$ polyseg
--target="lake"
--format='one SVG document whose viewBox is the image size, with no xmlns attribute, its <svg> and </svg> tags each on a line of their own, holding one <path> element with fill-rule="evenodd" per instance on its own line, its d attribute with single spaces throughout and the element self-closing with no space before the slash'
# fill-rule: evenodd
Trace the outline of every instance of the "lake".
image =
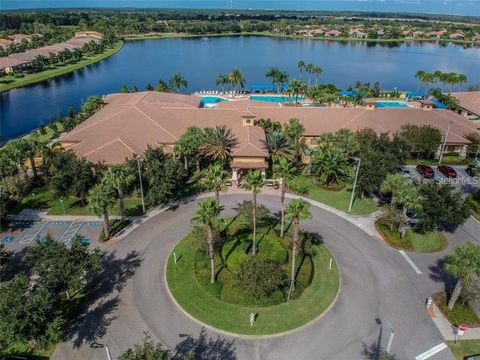
<svg viewBox="0 0 480 360">
<path fill-rule="evenodd" d="M 159 79 L 168 80 L 173 73 L 180 72 L 188 81 L 188 88 L 181 91 L 190 92 L 198 90 L 215 90 L 215 80 L 218 74 L 239 67 L 245 76 L 248 84 L 268 82 L 264 75 L 269 67 L 276 66 L 285 71 L 292 77 L 299 77 L 296 65 L 299 59 L 321 66 L 324 71 L 320 79 L 321 83 L 330 82 L 344 89 L 358 80 L 374 82 L 379 81 L 383 89 L 415 90 L 417 85 L 414 75 L 419 68 L 428 71 L 440 70 L 467 74 L 469 82 L 463 86 L 480 84 L 480 49 L 452 45 L 440 46 L 431 43 L 394 45 L 387 43 L 374 43 L 281 39 L 250 36 L 212 38 L 208 41 L 202 41 L 198 38 L 146 40 L 126 42 L 122 50 L 111 57 L 70 74 L 27 87 L 15 89 L 0 95 L 0 134 L 3 141 L 29 132 L 60 112 L 66 113 L 70 105 L 77 107 L 90 96 L 118 92 L 123 84 L 129 87 L 136 85 L 141 91 L 149 83 L 155 86 Z"/>
</svg>

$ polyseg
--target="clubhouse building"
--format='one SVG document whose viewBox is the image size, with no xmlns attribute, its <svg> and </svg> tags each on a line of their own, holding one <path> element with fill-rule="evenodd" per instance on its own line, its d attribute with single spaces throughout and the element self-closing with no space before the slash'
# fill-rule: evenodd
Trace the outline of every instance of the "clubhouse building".
<svg viewBox="0 0 480 360">
<path fill-rule="evenodd" d="M 265 138 L 264 130 L 255 123 L 260 119 L 270 119 L 285 124 L 292 118 L 298 118 L 305 128 L 304 136 L 306 145 L 313 148 L 317 145 L 318 136 L 327 132 L 335 132 L 341 129 L 349 129 L 353 131 L 370 128 L 379 133 L 384 132 L 395 133 L 405 124 L 432 125 L 447 135 L 445 152 L 456 152 L 465 157 L 467 146 L 470 142 L 464 137 L 466 133 L 480 132 L 475 123 L 456 113 L 448 110 L 434 109 L 432 103 L 426 102 L 419 104 L 419 108 L 376 108 L 367 101 L 364 107 L 350 108 L 308 107 L 292 107 L 270 102 L 255 101 L 248 98 L 222 102 L 211 108 L 201 107 L 199 96 L 146 91 L 137 93 L 111 94 L 104 97 L 106 105 L 87 120 L 59 139 L 63 148 L 72 151 L 94 163 L 115 164 L 144 153 L 148 146 L 163 147 L 166 152 L 173 153 L 175 143 L 189 126 L 204 128 L 224 125 L 234 133 L 239 143 L 232 151 L 232 161 L 231 165 L 234 179 L 246 170 L 255 169 L 266 170 L 268 152 L 262 143 Z"/>
</svg>

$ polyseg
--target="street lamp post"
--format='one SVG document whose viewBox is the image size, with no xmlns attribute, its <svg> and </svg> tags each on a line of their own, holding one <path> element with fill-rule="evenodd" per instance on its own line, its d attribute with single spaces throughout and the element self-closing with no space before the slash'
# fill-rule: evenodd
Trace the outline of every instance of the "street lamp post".
<svg viewBox="0 0 480 360">
<path fill-rule="evenodd" d="M 62 207 L 64 215 L 66 215 L 65 209 L 64 206 L 64 202 L 63 198 L 60 198 L 60 200 Z"/>
<path fill-rule="evenodd" d="M 95 349 L 98 348 L 105 348 L 106 350 L 107 358 L 108 360 L 112 360 L 111 354 L 109 349 L 108 345 L 94 342 L 90 344 L 90 347 Z"/>
<path fill-rule="evenodd" d="M 440 151 L 439 162 L 437 163 L 441 164 L 441 160 L 442 161 L 445 149 L 448 135 L 449 135 L 450 130 L 451 126 L 451 121 L 449 121 L 447 129 L 442 146 Z"/>
<path fill-rule="evenodd" d="M 142 205 L 143 212 L 144 214 L 146 210 L 145 207 L 144 197 L 143 188 L 142 176 L 141 172 L 140 159 L 141 158 L 137 157 L 138 173 L 139 177 L 140 189 L 141 193 Z"/>
<path fill-rule="evenodd" d="M 356 173 L 352 190 L 348 211 L 350 213 L 352 209 L 355 193 L 357 180 L 358 178 L 359 171 L 361 162 L 361 160 L 360 158 L 356 158 L 354 159 L 358 161 L 356 172 Z"/>
</svg>

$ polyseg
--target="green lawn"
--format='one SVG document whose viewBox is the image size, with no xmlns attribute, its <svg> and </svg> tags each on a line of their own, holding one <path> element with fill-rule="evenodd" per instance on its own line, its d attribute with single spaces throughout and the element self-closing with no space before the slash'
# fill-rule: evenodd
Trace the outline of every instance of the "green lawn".
<svg viewBox="0 0 480 360">
<path fill-rule="evenodd" d="M 480 326 L 480 320 L 477 316 L 474 310 L 467 304 L 463 304 L 458 301 L 457 300 L 452 310 L 450 310 L 447 305 L 447 299 L 445 293 L 440 293 L 433 296 L 435 303 L 449 321 L 453 325 L 457 326 L 461 324 L 466 324 L 472 327 L 476 327 Z"/>
<path fill-rule="evenodd" d="M 8 75 L 0 79 L 0 92 L 4 92 L 14 88 L 20 87 L 39 82 L 61 75 L 65 74 L 102 60 L 118 52 L 123 47 L 123 41 L 118 41 L 113 47 L 108 49 L 102 53 L 87 57 L 76 63 L 64 65 L 56 65 L 51 69 L 46 70 L 36 73 L 28 74 L 20 78 L 16 78 L 12 75 Z"/>
<path fill-rule="evenodd" d="M 63 207 L 59 198 L 55 197 L 53 193 L 46 188 L 42 188 L 33 190 L 33 193 L 24 198 L 21 204 L 14 209 L 13 213 L 18 213 L 24 209 L 44 209 L 48 210 L 48 215 L 92 215 L 92 214 L 88 206 L 81 206 L 80 198 L 70 197 L 63 201 Z M 142 213 L 141 200 L 140 198 L 125 198 L 125 204 L 127 215 L 139 215 Z M 114 205 L 110 209 L 110 215 L 120 215 L 119 203 L 117 200 Z"/>
<path fill-rule="evenodd" d="M 475 355 L 480 355 L 480 340 L 460 340 L 455 345 L 454 341 L 447 341 L 447 343 L 454 355 L 457 360 L 463 360 L 465 357 Z"/>
<path fill-rule="evenodd" d="M 46 123 L 45 131 L 46 129 L 46 133 L 43 135 L 38 132 L 38 129 L 24 136 L 27 138 L 31 138 L 30 137 L 36 136 L 36 139 L 42 143 L 47 143 L 51 140 L 55 138 L 58 134 L 60 134 L 64 131 L 64 127 L 61 123 L 57 121 L 56 124 L 58 130 L 56 134 L 50 127 L 48 127 Z"/>
<path fill-rule="evenodd" d="M 447 240 L 444 234 L 438 231 L 421 234 L 408 229 L 403 239 L 401 237 L 399 232 L 392 232 L 387 228 L 377 223 L 377 228 L 386 241 L 392 246 L 399 249 L 414 251 L 420 253 L 429 253 L 441 251 L 447 246 Z"/>
<path fill-rule="evenodd" d="M 346 189 L 341 191 L 331 191 L 325 190 L 314 184 L 310 183 L 307 197 L 317 201 L 333 207 L 347 213 L 351 195 L 351 187 L 349 184 Z M 363 199 L 358 197 L 355 198 L 351 213 L 355 215 L 364 215 L 372 213 L 377 210 L 377 204 L 370 198 Z"/>
<path fill-rule="evenodd" d="M 206 291 L 199 283 L 194 269 L 196 249 L 195 243 L 196 237 L 191 233 L 181 240 L 174 249 L 178 260 L 176 265 L 171 255 L 168 260 L 166 277 L 170 291 L 176 300 L 185 311 L 201 321 L 214 327 L 238 334 L 254 335 L 271 334 L 287 331 L 296 328 L 309 322 L 326 310 L 335 298 L 339 288 L 339 271 L 334 261 L 332 270 L 328 270 L 329 262 L 332 256 L 324 245 L 316 245 L 317 255 L 313 257 L 314 274 L 310 286 L 304 290 L 300 297 L 287 303 L 285 302 L 278 305 L 261 307 L 238 305 L 226 302 Z M 258 317 L 253 327 L 249 325 L 249 316 L 252 312 L 257 313 Z"/>
</svg>

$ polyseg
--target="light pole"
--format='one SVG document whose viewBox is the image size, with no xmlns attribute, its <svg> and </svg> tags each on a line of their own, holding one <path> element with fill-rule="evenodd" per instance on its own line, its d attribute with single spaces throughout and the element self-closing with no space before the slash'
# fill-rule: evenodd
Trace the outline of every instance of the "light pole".
<svg viewBox="0 0 480 360">
<path fill-rule="evenodd" d="M 444 154 L 445 149 L 448 135 L 449 135 L 450 130 L 451 126 L 451 121 L 449 121 L 447 129 L 442 146 L 440 153 L 439 160 L 438 164 L 439 163 L 440 165 Z"/>
<path fill-rule="evenodd" d="M 64 206 L 64 202 L 63 198 L 60 198 L 60 200 L 62 207 L 64 215 L 66 214 Z"/>
<path fill-rule="evenodd" d="M 112 360 L 112 359 L 108 345 L 94 342 L 90 344 L 90 347 L 95 349 L 98 348 L 105 348 L 106 350 L 107 358 L 108 360 Z"/>
<path fill-rule="evenodd" d="M 139 177 L 140 189 L 141 193 L 142 205 L 143 212 L 145 215 L 145 206 L 143 190 L 142 174 L 141 173 L 140 158 L 138 157 L 137 156 L 138 173 Z"/>
<path fill-rule="evenodd" d="M 357 166 L 356 173 L 352 190 L 348 211 L 350 213 L 352 209 L 355 193 L 356 187 L 361 161 L 361 159 L 359 158 L 353 158 L 358 162 Z"/>
</svg>

